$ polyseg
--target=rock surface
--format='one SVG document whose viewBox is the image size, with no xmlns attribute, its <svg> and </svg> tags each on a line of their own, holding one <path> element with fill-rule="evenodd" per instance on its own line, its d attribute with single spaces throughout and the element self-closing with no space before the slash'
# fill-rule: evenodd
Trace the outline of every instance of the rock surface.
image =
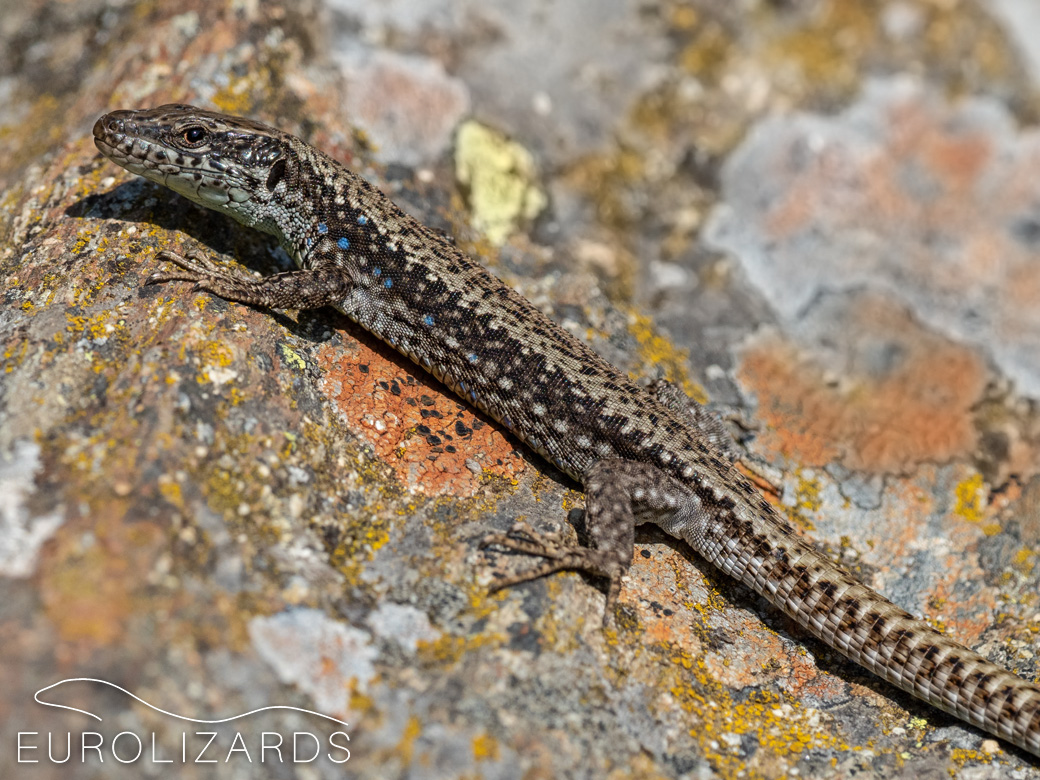
<svg viewBox="0 0 1040 780">
<path fill-rule="evenodd" d="M 653 528 L 640 529 L 615 631 L 602 630 L 599 583 L 568 573 L 489 596 L 496 569 L 524 563 L 478 550 L 478 539 L 519 519 L 575 537 L 583 494 L 499 428 L 333 311 L 270 312 L 225 302 L 176 284 L 142 288 L 160 250 L 202 248 L 266 274 L 290 261 L 268 240 L 120 170 L 97 155 L 88 132 L 97 115 L 114 108 L 187 101 L 259 118 L 302 136 L 365 175 L 635 377 L 665 376 L 758 424 L 747 445 L 781 474 L 783 512 L 834 557 L 894 600 L 1028 678 L 1040 676 L 1040 398 L 1037 88 L 1010 0 L 996 19 L 970 0 L 806 3 L 610 0 L 532 4 L 473 2 L 52 2 L 3 0 L 0 12 L 0 272 L 0 777 L 237 777 L 887 777 L 1040 778 L 1040 764 L 866 676 Z M 536 173 L 497 188 L 547 193 L 544 209 L 516 209 L 489 239 L 473 216 L 497 205 L 455 180 L 463 121 L 530 153 Z M 216 726 L 179 720 L 127 695 L 171 713 L 208 721 L 287 704 Z"/>
</svg>

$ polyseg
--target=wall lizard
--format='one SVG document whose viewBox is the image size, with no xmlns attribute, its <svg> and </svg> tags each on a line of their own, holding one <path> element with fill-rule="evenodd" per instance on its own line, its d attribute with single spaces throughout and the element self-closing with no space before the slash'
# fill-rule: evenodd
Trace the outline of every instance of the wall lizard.
<svg viewBox="0 0 1040 780">
<path fill-rule="evenodd" d="M 299 269 L 260 278 L 218 264 L 198 252 L 158 254 L 176 269 L 151 275 L 146 283 L 185 281 L 228 300 L 272 308 L 307 309 L 331 305 L 421 366 L 465 400 L 487 413 L 538 453 L 584 486 L 589 547 L 564 545 L 557 537 L 519 529 L 487 537 L 483 543 L 534 556 L 540 563 L 497 584 L 501 588 L 562 570 L 583 570 L 608 581 L 605 621 L 610 623 L 622 580 L 631 563 L 635 525 L 649 521 L 686 542 L 707 561 L 756 591 L 823 642 L 894 685 L 1040 757 L 1040 687 L 1005 670 L 927 625 L 859 582 L 803 540 L 735 467 L 722 429 L 704 409 L 667 383 L 642 388 L 435 232 L 402 212 L 388 197 L 341 164 L 297 138 L 257 122 L 180 104 L 148 110 L 112 112 L 100 118 L 92 129 L 98 150 L 117 164 L 278 239 Z"/>
</svg>

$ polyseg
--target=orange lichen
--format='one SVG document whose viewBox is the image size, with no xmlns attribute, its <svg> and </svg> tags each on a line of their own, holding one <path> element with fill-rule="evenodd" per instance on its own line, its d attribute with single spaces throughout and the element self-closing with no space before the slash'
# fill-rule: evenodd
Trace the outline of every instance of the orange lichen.
<svg viewBox="0 0 1040 780">
<path fill-rule="evenodd" d="M 449 494 L 458 497 L 473 496 L 485 472 L 513 480 L 525 469 L 524 460 L 514 449 L 516 445 L 495 426 L 428 380 L 420 381 L 381 352 L 359 342 L 349 360 L 343 359 L 341 351 L 325 345 L 318 350 L 316 361 L 325 373 L 323 383 L 330 398 L 353 429 L 371 443 L 379 457 L 391 465 L 402 482 L 429 495 Z"/>
<path fill-rule="evenodd" d="M 861 343 L 869 341 L 896 358 L 880 368 L 847 368 L 840 382 L 828 381 L 822 365 L 798 352 L 791 344 L 775 336 L 762 337 L 745 352 L 737 377 L 759 398 L 759 415 L 770 427 L 761 437 L 763 446 L 781 451 L 804 465 L 822 466 L 839 459 L 850 469 L 868 472 L 901 473 L 919 463 L 971 456 L 977 439 L 971 412 L 985 385 L 987 373 L 984 361 L 973 351 L 924 331 L 892 305 L 876 301 L 857 303 L 842 326 Z"/>
</svg>

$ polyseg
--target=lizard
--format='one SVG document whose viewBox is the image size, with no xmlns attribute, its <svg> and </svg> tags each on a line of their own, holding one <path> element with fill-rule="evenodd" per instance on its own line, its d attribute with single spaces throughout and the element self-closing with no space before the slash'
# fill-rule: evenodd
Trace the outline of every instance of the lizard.
<svg viewBox="0 0 1040 780">
<path fill-rule="evenodd" d="M 92 132 L 100 154 L 122 167 L 248 226 L 273 235 L 295 263 L 295 270 L 259 277 L 219 264 L 199 251 L 158 253 L 173 269 L 152 273 L 145 284 L 184 281 L 227 300 L 273 309 L 335 308 L 429 372 L 460 397 L 484 412 L 584 488 L 588 546 L 564 543 L 558 535 L 518 527 L 485 537 L 481 544 L 531 556 L 538 563 L 497 581 L 496 587 L 508 587 L 563 570 L 581 571 L 606 581 L 605 625 L 611 624 L 622 581 L 632 562 L 636 526 L 649 521 L 687 544 L 705 560 L 755 591 L 813 636 L 886 681 L 980 729 L 1040 757 L 1040 685 L 1012 674 L 917 618 L 862 583 L 803 539 L 738 469 L 720 422 L 670 382 L 642 387 L 456 247 L 450 239 L 409 216 L 367 180 L 299 138 L 253 120 L 172 103 L 149 110 L 117 110 L 98 118 Z"/>
</svg>

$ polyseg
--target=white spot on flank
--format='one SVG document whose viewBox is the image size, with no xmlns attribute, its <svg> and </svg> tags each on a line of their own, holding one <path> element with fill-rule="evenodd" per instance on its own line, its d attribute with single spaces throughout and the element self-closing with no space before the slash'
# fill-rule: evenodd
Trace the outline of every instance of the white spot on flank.
<svg viewBox="0 0 1040 780">
<path fill-rule="evenodd" d="M 591 447 L 591 441 L 586 435 L 581 435 L 577 437 L 576 441 L 579 447 L 586 449 Z"/>
<path fill-rule="evenodd" d="M 505 376 L 502 376 L 497 380 L 500 387 L 505 390 L 510 390 L 513 386 L 512 380 Z"/>
<path fill-rule="evenodd" d="M 554 429 L 560 433 L 567 433 L 569 427 L 565 421 L 561 419 L 557 419 L 553 421 L 553 425 Z"/>
<path fill-rule="evenodd" d="M 542 416 L 546 413 L 547 409 L 543 404 L 539 403 L 532 404 L 532 409 L 533 413 L 537 416 Z"/>
</svg>

